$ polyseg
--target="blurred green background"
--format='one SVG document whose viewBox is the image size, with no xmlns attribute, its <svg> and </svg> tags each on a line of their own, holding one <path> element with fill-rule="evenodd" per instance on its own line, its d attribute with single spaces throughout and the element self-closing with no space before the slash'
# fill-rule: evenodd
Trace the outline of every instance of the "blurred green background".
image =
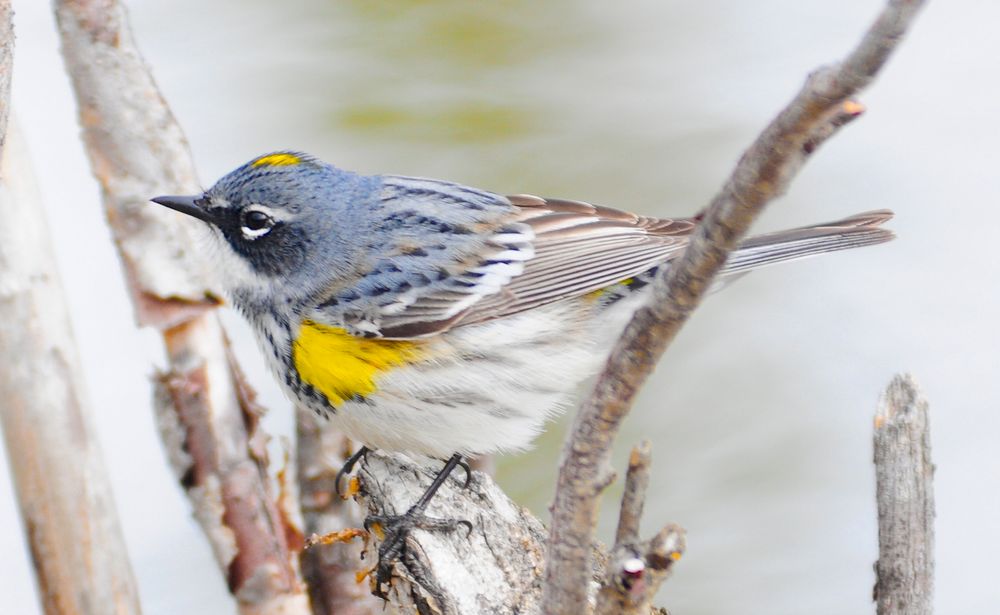
<svg viewBox="0 0 1000 615">
<path fill-rule="evenodd" d="M 615 459 L 622 470 L 629 447 L 643 437 L 654 442 L 654 471 L 644 524 L 647 534 L 672 520 L 688 528 L 688 553 L 659 599 L 676 615 L 870 612 L 876 537 L 870 439 L 876 397 L 895 371 L 912 370 L 930 395 L 938 503 L 938 609 L 945 614 L 996 610 L 994 547 L 1000 544 L 1000 499 L 994 488 L 1000 471 L 993 435 L 998 432 L 997 323 L 998 135 L 997 24 L 1000 4 L 985 0 L 933 1 L 865 101 L 871 110 L 816 154 L 788 195 L 769 210 L 757 230 L 801 225 L 886 206 L 897 211 L 895 243 L 755 273 L 707 301 L 671 348 L 622 430 Z M 743 149 L 816 67 L 844 55 L 883 3 L 877 0 L 629 1 L 381 1 L 137 0 L 130 3 L 136 37 L 191 142 L 205 185 L 254 155 L 281 148 L 303 149 L 350 170 L 441 177 L 501 192 L 576 198 L 659 216 L 689 215 L 708 203 Z M 101 435 L 147 613 L 232 613 L 233 604 L 165 464 L 149 409 L 148 375 L 162 360 L 155 335 L 135 331 L 98 203 L 98 193 L 76 139 L 75 115 L 45 3 L 16 1 L 18 36 L 15 102 L 44 190 Z M 530 453 L 499 459 L 499 480 L 514 498 L 546 517 L 566 419 L 553 426 Z M 19 613 L 37 613 L 7 476 L 0 472 L 0 546 L 11 554 L 0 563 L 0 589 Z M 244 324 L 228 314 L 237 349 L 270 412 L 265 425 L 275 435 L 291 434 L 291 412 L 267 373 Z M 610 490 L 600 536 L 610 538 L 619 484 Z"/>
</svg>

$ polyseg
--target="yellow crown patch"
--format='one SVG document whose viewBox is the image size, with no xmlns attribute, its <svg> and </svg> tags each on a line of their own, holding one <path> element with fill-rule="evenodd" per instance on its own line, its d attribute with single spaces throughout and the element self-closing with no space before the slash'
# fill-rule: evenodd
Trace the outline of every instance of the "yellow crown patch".
<svg viewBox="0 0 1000 615">
<path fill-rule="evenodd" d="M 302 163 L 303 161 L 300 157 L 290 153 L 275 153 L 262 156 L 251 163 L 251 167 L 272 166 L 294 166 Z"/>
</svg>

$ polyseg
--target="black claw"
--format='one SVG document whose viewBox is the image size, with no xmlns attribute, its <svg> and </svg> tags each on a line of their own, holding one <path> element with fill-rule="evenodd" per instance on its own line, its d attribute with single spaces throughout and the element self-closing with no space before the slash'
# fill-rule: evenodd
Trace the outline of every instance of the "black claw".
<svg viewBox="0 0 1000 615">
<path fill-rule="evenodd" d="M 466 480 L 463 488 L 468 488 L 472 475 L 469 467 L 457 454 L 450 458 L 444 467 L 418 501 L 404 515 L 369 515 L 364 522 L 365 529 L 370 531 L 372 526 L 377 523 L 382 526 L 384 537 L 378 549 L 379 560 L 376 569 L 376 587 L 372 594 L 385 598 L 381 585 L 390 582 L 393 562 L 401 559 L 406 566 L 406 537 L 413 529 L 421 529 L 429 531 L 454 531 L 463 526 L 467 529 L 466 538 L 470 537 L 474 528 L 473 524 L 468 520 L 440 519 L 426 516 L 424 512 L 436 492 L 449 476 L 457 465 L 466 470 Z"/>
<path fill-rule="evenodd" d="M 463 489 L 468 489 L 471 483 L 472 479 L 472 471 L 470 465 L 466 462 L 460 459 L 457 464 L 460 467 L 466 472 L 466 476 L 465 480 L 463 484 Z"/>
<path fill-rule="evenodd" d="M 363 446 L 346 460 L 342 467 L 335 476 L 335 491 L 338 496 L 342 496 L 342 492 L 340 487 L 342 478 L 347 475 L 350 474 L 357 462 L 363 458 L 369 451 L 368 447 Z"/>
</svg>

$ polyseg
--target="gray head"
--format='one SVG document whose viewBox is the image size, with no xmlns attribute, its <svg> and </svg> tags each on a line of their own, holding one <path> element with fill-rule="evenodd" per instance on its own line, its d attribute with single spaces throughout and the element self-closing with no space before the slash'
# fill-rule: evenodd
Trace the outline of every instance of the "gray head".
<svg viewBox="0 0 1000 615">
<path fill-rule="evenodd" d="M 281 287 L 303 295 L 311 293 L 311 287 L 349 270 L 352 258 L 365 246 L 357 231 L 365 228 L 365 217 L 371 201 L 377 197 L 379 178 L 360 176 L 334 167 L 305 154 L 290 152 L 277 152 L 258 157 L 229 173 L 201 195 L 155 197 L 152 201 L 207 222 L 223 246 L 230 274 L 223 280 L 231 293 L 252 294 Z"/>
</svg>

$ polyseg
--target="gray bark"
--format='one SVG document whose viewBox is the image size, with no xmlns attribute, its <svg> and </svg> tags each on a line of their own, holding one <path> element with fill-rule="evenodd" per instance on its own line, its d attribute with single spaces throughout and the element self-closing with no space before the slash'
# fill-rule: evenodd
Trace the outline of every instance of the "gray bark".
<svg viewBox="0 0 1000 615">
<path fill-rule="evenodd" d="M 486 474 L 475 472 L 468 489 L 461 488 L 466 474 L 457 468 L 432 501 L 427 512 L 430 517 L 468 520 L 473 526 L 470 534 L 464 525 L 453 532 L 433 532 L 417 530 L 408 538 L 406 555 L 394 564 L 390 585 L 384 589 L 392 605 L 402 613 L 457 615 L 540 613 L 545 530 L 542 524 L 525 509 L 512 502 Z M 368 455 L 358 470 L 359 500 L 368 513 L 384 515 L 403 514 L 420 497 L 440 467 L 414 463 L 404 456 L 373 452 Z M 365 548 L 365 561 L 374 566 L 380 541 L 376 530 Z M 373 587 L 375 577 L 372 572 L 368 578 Z"/>
<path fill-rule="evenodd" d="M 0 170 L 0 341 L 0 419 L 43 610 L 50 615 L 140 614 L 136 586 L 122 535 L 106 470 L 91 420 L 91 412 L 80 377 L 79 360 L 41 204 L 27 156 L 15 130 L 4 145 Z"/>
<path fill-rule="evenodd" d="M 928 615 L 933 611 L 934 529 L 933 465 L 931 461 L 928 413 L 928 402 L 910 375 L 899 375 L 894 378 L 881 398 L 875 417 L 874 441 L 879 533 L 879 557 L 875 567 L 877 577 L 874 594 L 878 615 Z"/>
</svg>

